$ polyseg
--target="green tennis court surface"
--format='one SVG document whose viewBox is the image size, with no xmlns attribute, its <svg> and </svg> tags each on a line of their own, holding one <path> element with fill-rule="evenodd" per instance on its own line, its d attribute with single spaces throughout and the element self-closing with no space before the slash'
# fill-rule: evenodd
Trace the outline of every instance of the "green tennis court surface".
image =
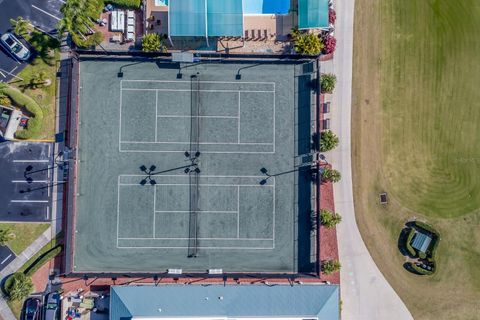
<svg viewBox="0 0 480 320">
<path fill-rule="evenodd" d="M 316 256 L 315 238 L 310 231 L 311 183 L 309 171 L 299 165 L 298 155 L 309 153 L 312 97 L 310 82 L 309 64 L 203 63 L 193 65 L 162 63 L 145 60 L 99 60 L 83 58 L 80 63 L 80 114 L 78 188 L 73 272 L 164 272 L 170 268 L 181 269 L 185 272 L 204 272 L 208 269 L 221 269 L 225 272 L 249 272 L 290 273 L 314 271 Z M 269 171 L 270 177 L 261 172 L 262 167 Z M 123 77 L 116 76 L 121 69 Z"/>
</svg>

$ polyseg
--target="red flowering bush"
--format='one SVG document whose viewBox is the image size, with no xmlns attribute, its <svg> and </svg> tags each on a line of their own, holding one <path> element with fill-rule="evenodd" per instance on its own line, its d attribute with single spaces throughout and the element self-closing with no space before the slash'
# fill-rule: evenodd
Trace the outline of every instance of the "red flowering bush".
<svg viewBox="0 0 480 320">
<path fill-rule="evenodd" d="M 334 24 L 336 20 L 336 13 L 334 9 L 330 8 L 329 11 L 329 22 L 330 24 Z"/>
<path fill-rule="evenodd" d="M 329 54 L 334 52 L 336 47 L 336 38 L 333 36 L 329 35 L 323 40 L 324 46 L 322 52 L 324 54 Z"/>
</svg>

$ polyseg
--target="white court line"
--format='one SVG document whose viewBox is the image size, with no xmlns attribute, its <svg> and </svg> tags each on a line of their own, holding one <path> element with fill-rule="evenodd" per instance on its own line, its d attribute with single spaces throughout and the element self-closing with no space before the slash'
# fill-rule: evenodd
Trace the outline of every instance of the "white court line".
<svg viewBox="0 0 480 320">
<path fill-rule="evenodd" d="M 276 137 L 275 139 L 276 133 L 276 102 L 275 98 L 276 94 L 276 89 L 275 84 L 274 82 L 273 106 L 273 149 L 275 154 L 276 147 L 275 145 Z"/>
<path fill-rule="evenodd" d="M 240 238 L 240 188 L 241 187 L 237 186 L 237 238 Z"/>
<path fill-rule="evenodd" d="M 116 245 L 118 249 L 119 247 L 119 213 L 120 209 L 119 205 L 120 199 L 120 184 L 119 186 L 120 180 L 120 176 L 118 176 L 117 181 L 117 243 Z"/>
<path fill-rule="evenodd" d="M 247 241 L 271 241 L 275 239 L 267 238 L 199 238 L 197 239 L 205 240 L 226 241 L 238 240 Z M 160 238 L 153 238 L 156 240 L 188 240 L 191 238 L 185 238 L 179 237 L 167 238 L 164 237 Z M 152 238 L 143 238 L 141 237 L 137 238 L 129 237 L 123 238 L 122 236 L 121 240 L 152 240 Z"/>
<path fill-rule="evenodd" d="M 207 178 L 261 178 L 265 178 L 265 176 L 263 175 L 247 175 L 243 176 L 233 175 L 202 175 L 202 177 Z M 118 177 L 122 176 L 129 177 L 143 177 L 146 175 L 136 174 L 122 174 Z M 158 176 L 167 177 L 188 177 L 183 174 L 171 175 L 173 174 L 161 175 Z"/>
<path fill-rule="evenodd" d="M 263 143 L 247 142 L 241 143 L 233 142 L 235 143 L 229 142 L 199 142 L 199 144 L 206 145 L 258 145 L 275 145 L 272 143 Z M 190 142 L 171 142 L 155 141 L 157 142 L 151 141 L 121 141 L 121 143 L 140 144 L 190 144 Z"/>
<path fill-rule="evenodd" d="M 119 113 L 119 142 L 118 149 L 119 147 L 119 152 L 122 152 L 121 147 L 121 140 L 122 116 L 122 81 L 124 80 L 120 81 L 120 90 Z M 118 246 L 118 243 L 117 244 Z"/>
<path fill-rule="evenodd" d="M 236 119 L 239 117 L 237 116 L 200 116 L 182 115 L 157 115 L 157 118 L 210 118 L 229 119 Z"/>
<path fill-rule="evenodd" d="M 50 13 L 32 4 L 31 6 L 35 9 L 36 9 L 41 12 L 57 20 L 58 21 L 62 20 L 61 19 Z"/>
<path fill-rule="evenodd" d="M 4 260 L 0 262 L 0 264 L 4 264 L 12 255 L 13 254 L 9 254 Z"/>
<path fill-rule="evenodd" d="M 190 213 L 190 211 L 182 210 L 155 210 L 155 213 Z M 236 211 L 216 211 L 204 210 L 195 211 L 198 213 L 232 213 L 234 214 L 238 212 Z"/>
<path fill-rule="evenodd" d="M 224 92 L 235 93 L 239 91 L 241 92 L 258 93 L 271 93 L 275 91 L 269 90 L 238 90 L 216 89 L 199 89 L 201 90 L 196 90 L 194 91 L 201 92 Z M 189 89 L 155 89 L 135 88 L 123 88 L 122 91 L 152 91 L 173 92 L 190 92 L 193 90 Z"/>
<path fill-rule="evenodd" d="M 11 180 L 12 183 L 29 183 L 27 184 L 34 183 L 63 183 L 66 181 L 58 181 L 54 182 L 49 180 L 35 180 L 31 181 L 21 180 Z"/>
<path fill-rule="evenodd" d="M 250 82 L 246 81 L 242 82 L 224 81 L 212 81 L 200 80 L 199 83 L 214 83 L 225 84 L 223 83 L 230 84 L 268 84 L 275 85 L 275 82 Z M 189 84 L 192 82 L 183 80 L 179 81 L 165 80 L 153 80 L 135 79 L 133 80 L 121 80 L 121 82 L 149 82 L 170 83 L 176 83 L 174 84 L 181 83 L 185 83 Z"/>
<path fill-rule="evenodd" d="M 271 250 L 275 248 L 273 247 L 235 247 L 231 246 L 233 247 L 197 247 L 198 249 L 209 250 Z M 175 247 L 169 246 L 140 246 L 136 247 L 126 246 L 119 246 L 118 249 L 187 249 L 190 247 L 186 246 L 179 246 Z"/>
<path fill-rule="evenodd" d="M 11 162 L 18 163 L 44 163 L 49 162 L 48 158 L 47 160 L 14 160 Z"/>
<path fill-rule="evenodd" d="M 274 151 L 202 151 L 202 154 L 273 154 L 276 152 Z M 122 153 L 180 153 L 184 154 L 185 150 L 158 150 L 154 151 L 148 150 L 126 150 L 120 149 L 119 152 Z"/>
<path fill-rule="evenodd" d="M 10 200 L 10 202 L 15 203 L 47 203 L 50 201 L 46 200 Z"/>
<path fill-rule="evenodd" d="M 276 211 L 276 200 L 275 189 L 276 191 L 275 185 L 276 181 L 276 177 L 273 177 L 273 187 L 274 185 L 273 192 L 273 211 L 272 232 L 273 244 L 273 248 L 275 248 L 275 229 Z"/>
<path fill-rule="evenodd" d="M 158 91 L 156 91 L 155 94 L 155 112 L 156 116 L 155 121 L 155 142 L 157 141 L 158 133 L 158 100 Z"/>
<path fill-rule="evenodd" d="M 154 191 L 153 208 L 153 238 L 155 238 L 156 232 L 155 228 L 156 216 L 156 186 L 154 186 Z"/>
<path fill-rule="evenodd" d="M 237 143 L 240 144 L 240 136 L 241 130 L 240 131 L 241 123 L 240 125 L 241 118 L 240 120 L 241 110 L 240 108 L 241 104 L 241 93 L 239 90 L 238 95 L 238 126 L 237 124 L 238 130 Z"/>
<path fill-rule="evenodd" d="M 274 185 L 245 185 L 225 184 L 199 184 L 199 186 L 220 187 L 274 187 Z M 190 186 L 190 184 L 189 183 L 181 184 L 166 184 L 158 183 L 154 186 Z M 136 186 L 149 188 L 147 187 L 138 183 L 120 183 L 119 186 Z"/>
</svg>

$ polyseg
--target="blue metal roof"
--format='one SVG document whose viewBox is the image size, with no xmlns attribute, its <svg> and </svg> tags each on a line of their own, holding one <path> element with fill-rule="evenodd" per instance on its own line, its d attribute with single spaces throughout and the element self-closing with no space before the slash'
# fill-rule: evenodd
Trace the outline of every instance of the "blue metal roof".
<svg viewBox="0 0 480 320">
<path fill-rule="evenodd" d="M 329 28 L 329 9 L 328 0 L 298 0 L 298 29 L 321 28 Z"/>
<path fill-rule="evenodd" d="M 243 4 L 244 14 L 288 14 L 290 7 L 290 0 L 243 0 Z"/>
<path fill-rule="evenodd" d="M 188 36 L 192 37 L 219 36 L 242 36 L 243 32 L 243 15 L 242 0 L 169 0 L 169 36 Z"/>
<path fill-rule="evenodd" d="M 117 320 L 127 317 L 155 317 L 159 318 L 184 317 L 209 317 L 213 316 L 230 318 L 239 317 L 314 317 L 320 320 L 339 320 L 339 285 L 278 285 L 274 286 L 260 285 L 212 285 L 208 286 L 192 285 L 163 285 L 161 286 L 111 286 L 110 319 Z"/>
<path fill-rule="evenodd" d="M 420 232 L 416 232 L 415 236 L 413 240 L 412 247 L 420 251 L 425 253 L 429 246 L 432 240 L 429 236 Z"/>
</svg>

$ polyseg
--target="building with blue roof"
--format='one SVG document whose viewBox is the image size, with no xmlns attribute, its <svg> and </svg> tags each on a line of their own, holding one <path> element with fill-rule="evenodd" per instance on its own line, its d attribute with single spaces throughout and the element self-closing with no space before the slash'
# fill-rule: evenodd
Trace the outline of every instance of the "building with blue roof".
<svg viewBox="0 0 480 320">
<path fill-rule="evenodd" d="M 110 300 L 110 320 L 143 319 L 170 319 L 174 318 L 178 320 L 207 319 L 223 320 L 241 318 L 259 319 L 299 319 L 335 320 L 339 319 L 339 285 L 272 285 L 214 285 L 204 286 L 196 285 L 126 286 L 112 286 Z"/>
</svg>

